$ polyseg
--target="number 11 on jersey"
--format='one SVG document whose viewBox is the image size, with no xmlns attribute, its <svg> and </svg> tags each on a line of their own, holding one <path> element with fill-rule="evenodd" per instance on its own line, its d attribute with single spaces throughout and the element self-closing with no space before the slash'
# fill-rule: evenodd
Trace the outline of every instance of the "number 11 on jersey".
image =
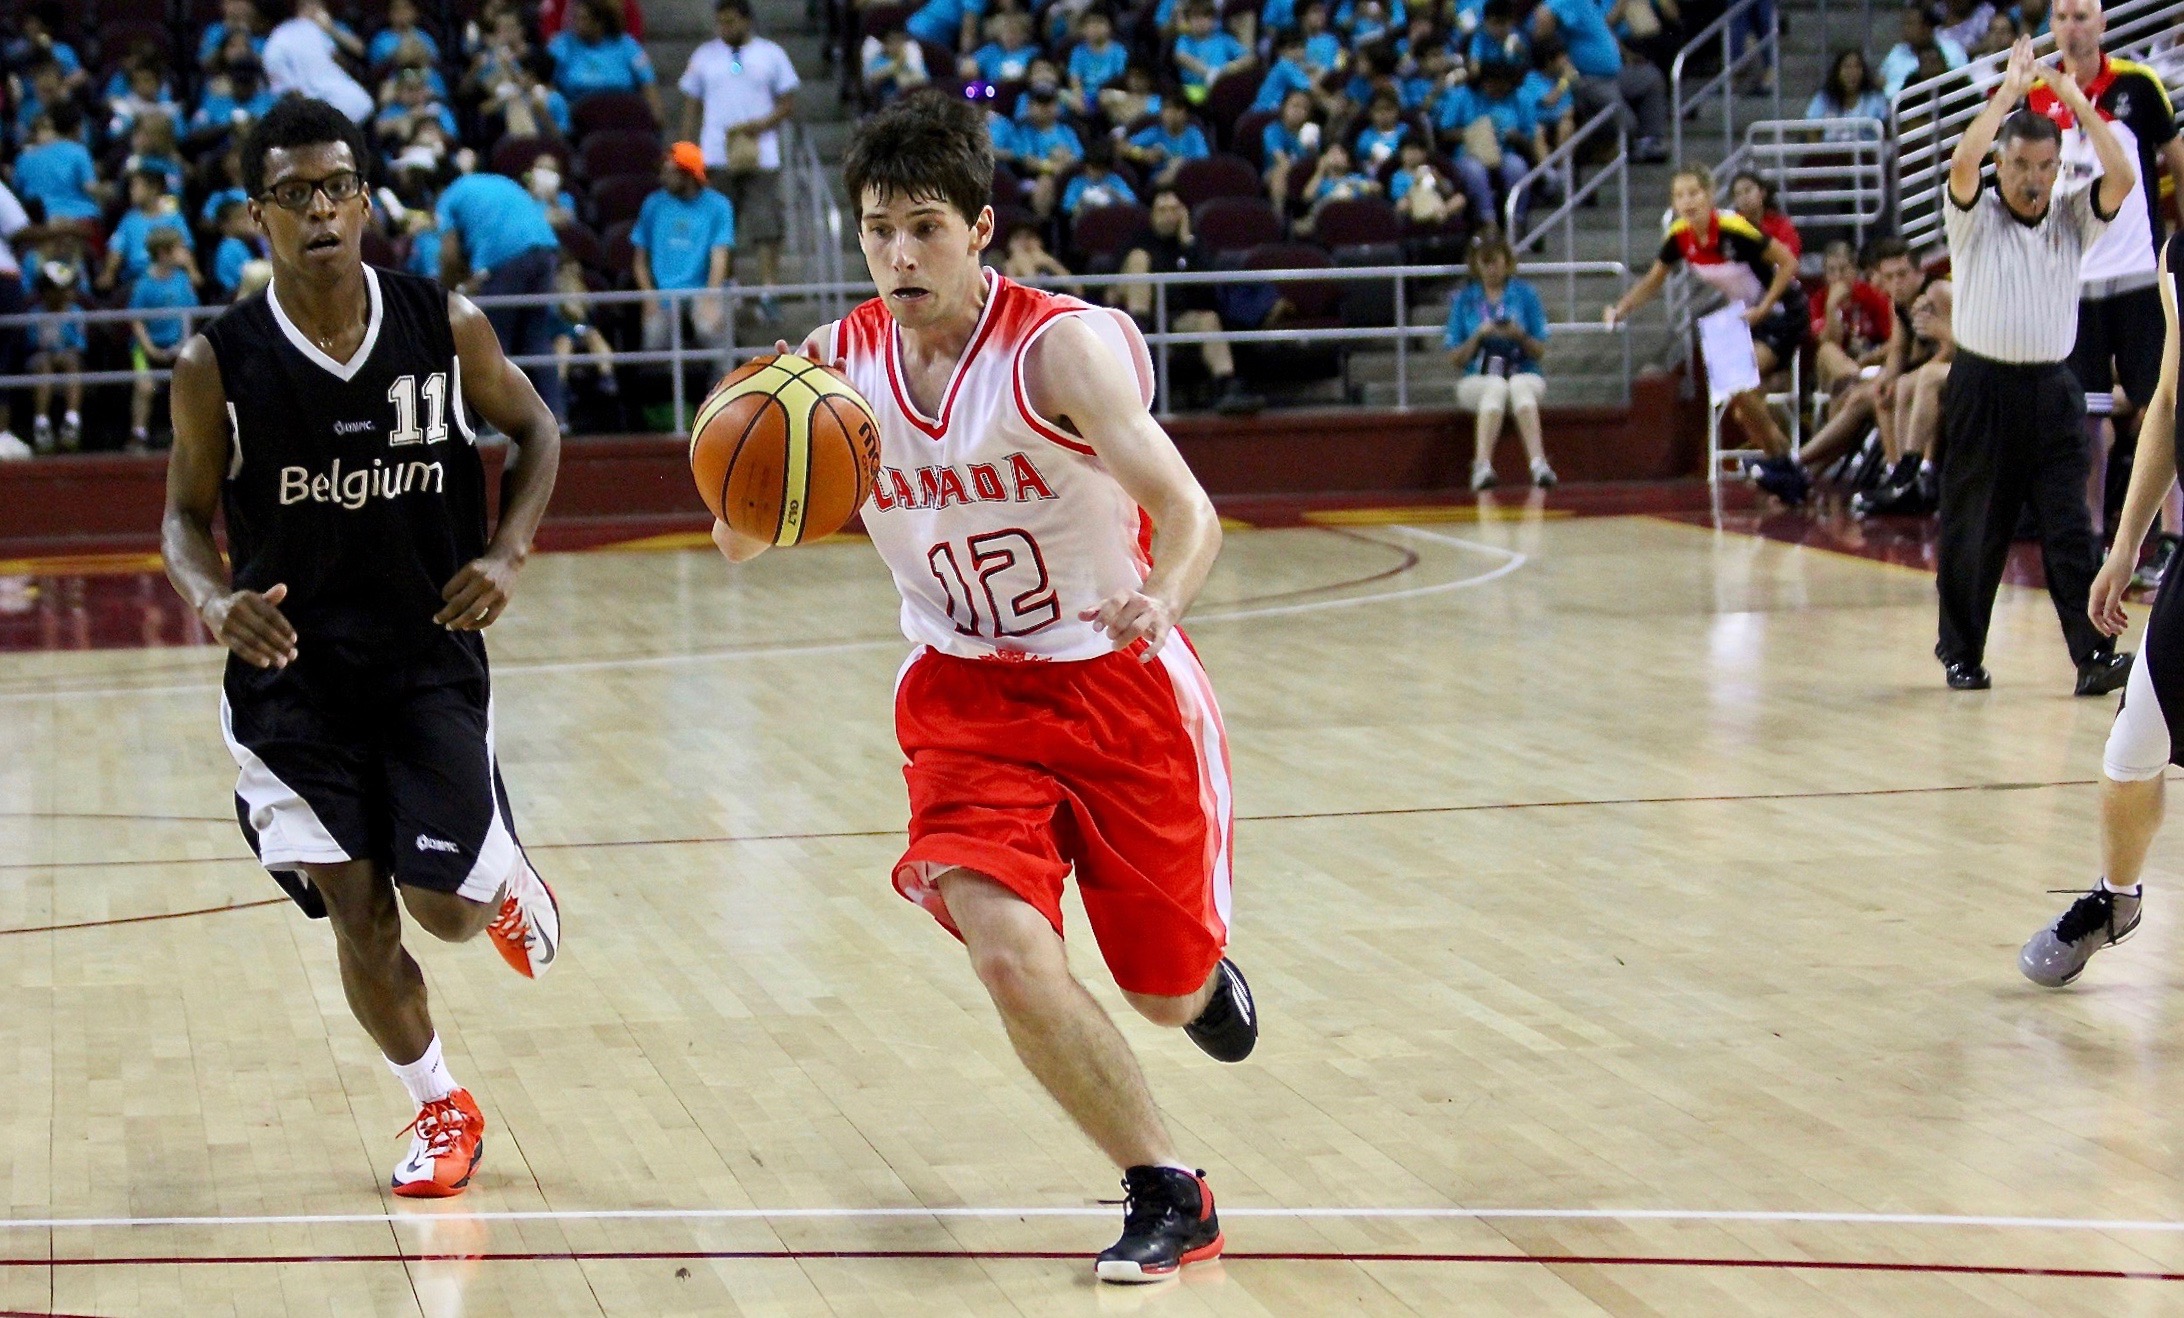
<svg viewBox="0 0 2184 1318">
<path fill-rule="evenodd" d="M 389 445 L 434 444 L 448 439 L 447 410 L 447 374 L 435 371 L 425 378 L 421 390 L 417 375 L 407 373 L 395 380 L 388 392 L 388 398 L 396 410 L 396 426 L 389 436 Z M 423 394 L 426 411 L 426 424 L 421 430 L 418 424 L 419 392 Z"/>
</svg>

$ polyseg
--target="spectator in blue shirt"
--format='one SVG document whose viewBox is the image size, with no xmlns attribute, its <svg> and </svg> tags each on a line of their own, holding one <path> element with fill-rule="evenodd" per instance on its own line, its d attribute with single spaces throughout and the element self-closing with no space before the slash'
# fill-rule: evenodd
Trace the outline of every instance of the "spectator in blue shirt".
<svg viewBox="0 0 2184 1318">
<path fill-rule="evenodd" d="M 1526 65 L 1531 62 L 1530 43 L 1518 26 L 1514 0 L 1487 0 L 1482 12 L 1480 28 L 1472 34 L 1466 48 L 1467 61 L 1474 67 L 1493 62 Z"/>
<path fill-rule="evenodd" d="M 1092 9 L 1083 14 L 1080 27 L 1083 39 L 1070 54 L 1068 72 L 1073 108 L 1085 114 L 1096 110 L 1098 94 L 1104 89 L 1120 81 L 1129 62 L 1128 49 L 1112 39 L 1112 21 L 1104 10 Z"/>
<path fill-rule="evenodd" d="M 48 222 L 95 220 L 102 214 L 101 188 L 90 152 L 73 136 L 81 124 L 81 110 L 73 101 L 63 101 L 37 117 L 31 145 L 21 152 L 13 168 L 14 189 L 24 201 L 35 199 L 43 204 Z"/>
<path fill-rule="evenodd" d="M 96 282 L 102 291 L 132 284 L 151 264 L 147 241 L 153 230 L 170 229 L 188 239 L 188 226 L 173 195 L 166 189 L 164 173 L 156 168 L 131 173 L 128 177 L 129 210 L 124 214 L 107 243 L 106 259 Z M 182 260 L 191 263 L 185 246 Z"/>
<path fill-rule="evenodd" d="M 989 136 L 996 160 L 1005 164 L 1010 163 L 1019 155 L 1017 127 L 1014 120 L 996 110 L 988 109 L 986 116 Z"/>
<path fill-rule="evenodd" d="M 1301 30 L 1304 37 L 1304 47 L 1301 61 L 1306 70 L 1314 75 L 1341 70 L 1347 64 L 1347 54 L 1338 35 L 1329 30 L 1328 11 L 1324 0 L 1312 0 L 1301 13 Z"/>
<path fill-rule="evenodd" d="M 419 25 L 419 13 L 415 0 L 391 0 L 388 10 L 388 26 L 373 36 L 367 48 L 367 62 L 375 69 L 392 64 L 398 47 L 406 40 L 413 40 L 422 45 L 431 61 L 437 63 L 440 58 L 440 48 L 436 40 Z"/>
<path fill-rule="evenodd" d="M 1159 122 L 1143 129 L 1128 139 L 1123 149 L 1124 157 L 1146 171 L 1149 182 L 1156 186 L 1168 184 L 1185 161 L 1210 156 L 1210 149 L 1202 130 L 1192 119 L 1185 103 L 1177 96 L 1162 101 Z"/>
<path fill-rule="evenodd" d="M 919 40 L 958 52 L 975 49 L 977 24 L 985 11 L 986 0 L 927 0 L 905 20 L 910 33 Z"/>
<path fill-rule="evenodd" d="M 1368 111 L 1368 123 L 1358 134 L 1355 142 L 1357 159 L 1368 172 L 1377 171 L 1384 163 L 1397 157 L 1401 146 L 1411 133 L 1411 128 L 1401 120 L 1401 109 L 1398 97 L 1382 91 L 1373 96 Z"/>
<path fill-rule="evenodd" d="M 382 94 L 382 105 L 373 121 L 374 135 L 384 152 L 391 154 L 407 143 L 417 122 L 427 119 L 437 120 L 451 139 L 460 134 L 452 111 L 434 97 L 431 87 L 419 69 L 403 69 L 391 79 L 391 95 Z"/>
<path fill-rule="evenodd" d="M 164 114 L 153 113 L 140 117 L 129 136 L 130 152 L 121 167 L 124 174 L 145 170 L 159 170 L 168 193 L 180 196 L 187 180 L 175 132 L 175 122 Z"/>
<path fill-rule="evenodd" d="M 1016 168 L 1030 181 L 1029 196 L 1032 210 L 1042 221 L 1050 215 L 1059 199 L 1059 177 L 1084 156 L 1084 149 L 1074 130 L 1059 122 L 1058 97 L 1051 91 L 1032 91 L 1026 121 L 1016 126 Z"/>
<path fill-rule="evenodd" d="M 1559 36 L 1580 79 L 1575 91 L 1578 117 L 1588 120 L 1606 108 L 1615 107 L 1626 132 L 1634 138 L 1630 157 L 1641 164 L 1667 160 L 1668 88 L 1661 71 L 1649 62 L 1625 60 L 1598 0 L 1543 0 L 1532 12 L 1532 37 L 1535 41 L 1551 35 Z"/>
<path fill-rule="evenodd" d="M 1294 0 L 1265 0 L 1260 13 L 1260 27 L 1270 36 L 1276 37 L 1296 29 L 1297 23 Z"/>
<path fill-rule="evenodd" d="M 1327 145 L 1316 164 L 1314 173 L 1304 189 L 1304 196 L 1312 211 L 1296 226 L 1299 235 L 1309 235 L 1320 209 L 1330 202 L 1360 199 L 1380 194 L 1381 189 L 1376 180 L 1358 171 L 1348 150 L 1339 141 Z"/>
<path fill-rule="evenodd" d="M 37 323 L 28 332 L 26 370 L 39 376 L 72 375 L 83 371 L 87 338 L 79 307 L 81 271 L 65 261 L 32 259 L 24 262 L 26 280 L 37 304 L 32 311 L 44 314 L 73 313 L 69 319 Z M 80 445 L 83 383 L 73 379 L 63 386 L 65 411 L 58 444 L 63 451 L 75 451 Z M 53 385 L 41 382 L 33 386 L 33 446 L 40 453 L 50 452 L 54 446 L 50 409 Z"/>
<path fill-rule="evenodd" d="M 244 203 L 229 199 L 220 206 L 217 221 L 221 238 L 213 257 L 212 287 L 224 301 L 233 301 L 241 283 L 245 266 L 252 261 L 266 258 L 263 240 Z"/>
<path fill-rule="evenodd" d="M 1278 211 L 1286 206 L 1291 172 L 1299 163 L 1311 161 L 1317 154 L 1320 144 L 1320 126 L 1311 122 L 1312 102 L 1308 93 L 1297 91 L 1289 94 L 1282 103 L 1280 117 L 1266 125 L 1262 132 L 1264 175 L 1272 202 Z"/>
<path fill-rule="evenodd" d="M 162 66 L 147 60 L 132 65 L 129 70 L 129 93 L 112 103 L 108 129 L 109 138 L 128 136 L 140 119 L 158 114 L 179 125 L 187 117 L 166 83 Z"/>
<path fill-rule="evenodd" d="M 1398 165 L 1389 178 L 1387 193 L 1403 218 L 1413 226 L 1430 230 L 1462 215 L 1469 203 L 1460 188 L 1429 159 L 1425 142 L 1413 137 L 1401 146 Z"/>
<path fill-rule="evenodd" d="M 889 29 L 883 36 L 866 36 L 861 53 L 861 78 L 867 95 L 883 105 L 912 90 L 926 85 L 931 81 L 921 46 L 910 38 L 907 29 L 899 26 Z"/>
<path fill-rule="evenodd" d="M 188 319 L 179 315 L 143 316 L 131 321 L 133 367 L 136 374 L 132 395 L 130 451 L 147 449 L 149 420 L 159 383 L 150 373 L 153 369 L 171 367 L 187 332 Z M 129 308 L 189 308 L 198 304 L 192 271 L 184 264 L 186 235 L 165 227 L 151 234 L 147 241 L 150 264 L 133 283 L 128 300 Z"/>
<path fill-rule="evenodd" d="M 653 67 L 641 44 L 624 31 L 622 9 L 618 0 L 578 0 L 571 13 L 570 28 L 556 35 L 546 48 L 555 63 L 554 84 L 573 106 L 588 96 L 606 92 L 642 92 L 657 122 L 664 123 Z"/>
<path fill-rule="evenodd" d="M 1074 219 L 1080 209 L 1135 203 L 1137 199 L 1135 192 L 1112 168 L 1114 151 L 1110 138 L 1096 138 L 1087 150 L 1081 170 L 1069 180 L 1061 199 L 1061 210 Z"/>
<path fill-rule="evenodd" d="M 1461 374 L 1455 390 L 1458 408 L 1475 413 L 1475 441 L 1471 485 L 1476 492 L 1497 483 L 1491 458 L 1506 413 L 1514 415 L 1535 486 L 1546 489 L 1558 480 L 1544 453 L 1539 405 L 1545 391 L 1540 366 L 1549 333 L 1544 307 L 1532 286 L 1514 277 L 1516 258 L 1508 243 L 1492 237 L 1475 246 L 1470 257 L 1472 279 L 1452 301 L 1444 335 L 1452 366 Z"/>
<path fill-rule="evenodd" d="M 1352 49 L 1360 50 L 1383 41 L 1398 29 L 1403 17 L 1402 6 L 1398 3 L 1391 14 L 1390 7 L 1381 0 L 1345 0 L 1333 15 L 1332 26 L 1346 37 Z"/>
<path fill-rule="evenodd" d="M 636 255 L 633 269 L 638 288 L 646 290 L 722 289 L 729 281 L 735 243 L 735 215 L 727 196 L 707 186 L 703 155 L 694 144 L 679 143 L 666 154 L 660 167 L 661 188 L 646 198 L 630 236 Z M 685 325 L 695 342 L 712 348 L 728 341 L 732 323 L 725 298 L 713 297 L 685 301 Z M 644 307 L 644 345 L 652 351 L 670 346 L 672 323 L 663 304 L 647 303 Z"/>
<path fill-rule="evenodd" d="M 15 68 L 28 68 L 49 59 L 60 69 L 64 91 L 73 96 L 88 83 L 89 77 L 76 50 L 68 43 L 58 39 L 56 33 L 63 6 L 50 0 L 42 0 L 26 9 L 21 20 L 20 35 L 5 45 L 7 64 Z"/>
<path fill-rule="evenodd" d="M 1901 21 L 1902 39 L 1883 59 L 1879 72 L 1884 94 L 1892 98 L 1915 76 L 1923 53 L 1936 52 L 1949 71 L 1963 67 L 1969 58 L 1962 45 L 1939 34 L 1937 30 L 1937 16 L 1926 0 L 1915 0 L 1904 8 Z"/>
<path fill-rule="evenodd" d="M 196 54 L 199 66 L 208 70 L 216 66 L 230 33 L 245 33 L 251 43 L 254 54 L 262 55 L 266 39 L 262 20 L 254 0 L 221 0 L 222 20 L 206 27 L 201 34 Z"/>
<path fill-rule="evenodd" d="M 1184 98 L 1194 104 L 1203 103 L 1213 83 L 1229 72 L 1249 68 L 1255 61 L 1248 49 L 1231 33 L 1217 28 L 1215 8 L 1210 0 L 1192 0 L 1185 12 L 1182 32 L 1174 40 L 1172 54 L 1181 79 Z"/>
<path fill-rule="evenodd" d="M 1276 61 L 1262 82 L 1251 108 L 1255 111 L 1274 111 L 1280 109 L 1291 92 L 1311 90 L 1314 84 L 1313 74 L 1304 63 L 1305 40 L 1302 34 L 1294 30 L 1285 30 L 1275 38 Z"/>
<path fill-rule="evenodd" d="M 188 137 L 194 149 L 209 145 L 230 134 L 240 135 L 252 121 L 264 116 L 276 99 L 265 86 L 262 69 L 255 57 L 246 53 L 240 57 L 224 60 L 219 71 L 207 78 L 198 108 L 189 121 Z"/>
<path fill-rule="evenodd" d="M 1031 63 L 1042 55 L 1041 47 L 1032 39 L 1032 24 L 1027 14 L 1012 12 L 998 15 L 993 24 L 995 38 L 966 58 L 978 79 L 987 82 L 1020 82 L 1026 80 Z"/>
<path fill-rule="evenodd" d="M 558 264 L 558 242 L 542 204 L 517 181 L 497 173 L 477 172 L 455 179 L 439 196 L 434 221 L 441 237 L 442 283 L 451 290 L 488 295 L 551 293 Z M 545 358 L 551 355 L 551 309 L 550 305 L 490 308 L 486 313 L 506 353 Z M 565 402 L 558 375 L 551 365 L 522 367 L 556 417 L 565 417 Z"/>
<path fill-rule="evenodd" d="M 1516 68 L 1500 63 L 1483 66 L 1471 81 L 1447 90 L 1436 104 L 1436 128 L 1453 140 L 1460 138 L 1464 148 L 1454 161 L 1474 216 L 1493 217 L 1503 213 L 1496 205 L 1496 177 L 1506 194 L 1529 169 L 1527 154 L 1543 155 L 1537 126 L 1516 91 L 1521 76 Z M 1525 211 L 1520 203 L 1515 219 L 1520 227 Z"/>
<path fill-rule="evenodd" d="M 59 66 L 50 59 L 36 65 L 30 70 L 28 84 L 17 99 L 11 137 L 16 143 L 29 142 L 35 120 L 47 107 L 59 104 L 67 99 Z"/>
<path fill-rule="evenodd" d="M 1559 38 L 1547 37 L 1533 44 L 1533 66 L 1519 86 L 1516 94 L 1540 129 L 1544 147 L 1550 151 L 1558 148 L 1575 133 L 1574 91 L 1579 78 Z"/>
</svg>

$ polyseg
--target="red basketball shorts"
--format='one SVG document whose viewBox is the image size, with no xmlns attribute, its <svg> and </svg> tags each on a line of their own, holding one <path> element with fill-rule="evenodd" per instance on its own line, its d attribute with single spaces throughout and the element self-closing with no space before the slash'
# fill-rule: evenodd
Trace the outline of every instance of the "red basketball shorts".
<svg viewBox="0 0 2184 1318">
<path fill-rule="evenodd" d="M 1126 652 L 1078 662 L 973 661 L 922 649 L 906 665 L 897 687 L 896 718 L 911 806 L 910 841 L 893 874 L 895 888 L 957 933 L 935 880 L 959 866 L 993 879 L 1034 905 L 1060 934 L 1063 881 L 1073 868 L 1095 938 L 1118 986 L 1130 992 L 1172 997 L 1197 991 L 1217 964 L 1225 945 L 1230 907 L 1231 802 L 1226 741 L 1212 686 L 1180 631 L 1149 664 Z"/>
</svg>

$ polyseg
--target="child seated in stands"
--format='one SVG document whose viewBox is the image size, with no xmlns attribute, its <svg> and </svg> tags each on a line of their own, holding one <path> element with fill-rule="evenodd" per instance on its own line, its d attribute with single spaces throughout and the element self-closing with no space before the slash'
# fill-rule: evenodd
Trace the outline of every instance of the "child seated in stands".
<svg viewBox="0 0 2184 1318">
<path fill-rule="evenodd" d="M 1059 122 L 1059 97 L 1051 89 L 1032 91 L 1027 119 L 1016 127 L 1015 156 L 1011 166 L 1029 181 L 1029 201 L 1034 212 L 1042 221 L 1051 215 L 1059 197 L 1058 182 L 1061 175 L 1084 156 L 1084 149 L 1073 129 Z"/>
<path fill-rule="evenodd" d="M 1003 13 L 992 19 L 993 40 L 962 59 L 959 73 L 961 77 L 990 83 L 1021 82 L 1027 78 L 1030 64 L 1042 55 L 1041 47 L 1033 40 L 1032 24 L 1028 15 L 1020 13 Z"/>
<path fill-rule="evenodd" d="M 1121 81 L 1129 63 L 1128 50 L 1113 39 L 1112 20 L 1104 9 L 1094 8 L 1084 13 L 1080 22 L 1081 41 L 1069 56 L 1068 74 L 1072 112 L 1090 113 L 1097 109 L 1098 94 L 1104 89 Z"/>
<path fill-rule="evenodd" d="M 151 264 L 147 239 L 152 232 L 166 227 L 186 236 L 188 227 L 175 197 L 167 190 L 164 173 L 154 168 L 128 174 L 129 211 L 122 216 L 107 243 L 105 263 L 99 273 L 97 284 L 102 291 L 132 284 Z M 185 244 L 182 259 L 194 273 L 194 267 Z"/>
<path fill-rule="evenodd" d="M 1272 202 L 1278 210 L 1286 204 L 1291 173 L 1297 165 L 1311 161 L 1317 154 L 1320 142 L 1320 126 L 1311 122 L 1312 99 L 1305 91 L 1293 91 L 1284 98 L 1279 119 L 1265 125 L 1262 135 L 1262 148 L 1265 165 L 1264 176 Z"/>
<path fill-rule="evenodd" d="M 542 153 L 525 173 L 523 179 L 527 190 L 544 208 L 549 224 L 556 229 L 564 228 L 576 222 L 576 204 L 572 194 L 562 187 L 562 177 L 555 157 L 549 153 Z"/>
<path fill-rule="evenodd" d="M 1331 203 L 1381 195 L 1381 187 L 1373 178 L 1356 170 L 1349 152 L 1340 142 L 1328 144 L 1306 186 L 1304 196 L 1311 209 L 1294 227 L 1299 237 L 1308 237 L 1313 231 L 1320 212 Z"/>
<path fill-rule="evenodd" d="M 71 375 L 83 371 L 87 340 L 80 307 L 82 268 L 64 259 L 36 260 L 32 289 L 38 314 L 74 313 L 68 320 L 38 322 L 29 331 L 28 373 L 41 376 Z M 33 387 L 33 447 L 39 454 L 50 453 L 57 447 L 50 413 L 54 386 L 42 381 Z M 72 379 L 63 386 L 64 412 L 57 445 L 63 451 L 72 452 L 80 448 L 83 384 Z"/>
<path fill-rule="evenodd" d="M 123 96 L 111 99 L 108 133 L 111 138 L 127 137 L 140 117 L 156 113 L 164 116 L 172 123 L 180 122 L 186 117 L 174 97 L 171 85 L 166 81 L 164 69 L 156 58 L 137 59 L 128 68 L 128 90 Z"/>
<path fill-rule="evenodd" d="M 1574 91 L 1580 76 L 1570 61 L 1567 50 L 1559 36 L 1549 34 L 1535 42 L 1532 52 L 1533 66 L 1519 86 L 1517 95 L 1540 130 L 1543 147 L 1550 152 L 1558 148 L 1574 134 Z"/>
<path fill-rule="evenodd" d="M 1179 98 L 1162 102 L 1158 123 L 1147 127 L 1127 139 L 1121 149 L 1123 157 L 1147 172 L 1148 181 L 1155 186 L 1168 184 L 1185 161 L 1209 157 L 1210 150 L 1202 130 L 1193 120 L 1185 103 Z"/>
<path fill-rule="evenodd" d="M 880 37 L 866 37 L 861 54 L 862 78 L 866 94 L 876 103 L 885 104 L 910 91 L 927 84 L 931 80 L 921 47 L 909 38 L 908 30 L 897 25 Z"/>
<path fill-rule="evenodd" d="M 233 301 L 238 295 L 245 268 L 250 261 L 265 259 L 267 255 L 262 234 L 250 217 L 247 204 L 230 198 L 220 204 L 217 222 L 221 238 L 214 255 L 212 287 L 222 300 Z"/>
<path fill-rule="evenodd" d="M 1064 213 L 1074 218 L 1080 210 L 1137 202 L 1136 194 L 1127 182 L 1113 172 L 1114 147 L 1110 138 L 1096 137 L 1085 152 L 1082 168 L 1068 183 L 1062 195 L 1061 206 Z"/>
<path fill-rule="evenodd" d="M 1384 163 L 1396 157 L 1402 145 L 1411 135 L 1411 126 L 1401 121 L 1401 105 L 1395 95 L 1381 92 L 1372 98 L 1369 113 L 1369 123 L 1356 137 L 1356 151 L 1361 167 L 1370 172 L 1377 172 Z"/>
<path fill-rule="evenodd" d="M 1183 31 L 1176 37 L 1172 47 L 1172 57 L 1181 77 L 1183 96 L 1194 105 L 1203 103 L 1212 85 L 1226 74 L 1251 67 L 1256 61 L 1248 49 L 1229 32 L 1217 28 L 1215 6 L 1211 0 L 1191 0 L 1184 14 Z"/>
<path fill-rule="evenodd" d="M 186 336 L 188 320 L 180 314 L 137 317 L 130 322 L 132 338 L 132 363 L 136 376 L 132 393 L 130 451 L 144 451 L 149 445 L 149 420 L 160 383 L 149 372 L 172 366 Z M 193 307 L 198 303 L 191 269 L 184 264 L 185 236 L 175 229 L 164 228 L 153 231 L 146 240 L 151 263 L 131 288 L 128 304 L 132 309 Z"/>
<path fill-rule="evenodd" d="M 367 64 L 374 69 L 386 68 L 395 61 L 397 50 L 406 43 L 413 43 L 422 49 L 431 63 L 438 63 L 441 53 L 437 41 L 419 25 L 419 11 L 414 0 L 391 0 L 388 9 L 388 25 L 373 36 L 367 49 Z"/>
<path fill-rule="evenodd" d="M 1433 163 L 1423 142 L 1413 138 L 1401 145 L 1398 166 L 1389 179 L 1388 194 L 1402 218 L 1411 225 L 1426 228 L 1436 227 L 1460 217 L 1467 208 L 1467 199 L 1452 179 Z"/>
<path fill-rule="evenodd" d="M 167 192 L 179 196 L 186 182 L 184 168 L 175 135 L 175 120 L 164 113 L 154 111 L 140 116 L 130 134 L 130 152 L 123 164 L 124 175 L 147 171 L 159 173 Z"/>
<path fill-rule="evenodd" d="M 1125 71 L 1122 84 L 1104 89 L 1099 96 L 1100 107 L 1110 123 L 1126 127 L 1147 115 L 1159 114 L 1168 100 L 1180 98 L 1172 91 L 1164 93 L 1156 87 L 1151 71 L 1142 63 L 1133 62 Z"/>
<path fill-rule="evenodd" d="M 577 349 L 581 346 L 585 354 L 583 363 L 594 372 L 594 384 L 599 393 L 612 398 L 619 392 L 612 348 L 601 331 L 589 320 L 587 295 L 589 291 L 580 261 L 563 251 L 555 278 L 556 291 L 567 295 L 554 305 L 551 320 L 551 340 L 558 375 L 566 388 Z"/>
<path fill-rule="evenodd" d="M 1314 85 L 1314 73 L 1306 66 L 1304 57 L 1305 41 L 1301 33 L 1292 28 L 1282 31 L 1274 41 L 1275 61 L 1261 84 L 1251 107 L 1254 111 L 1278 111 L 1292 91 L 1310 92 Z"/>
<path fill-rule="evenodd" d="M 47 223 L 96 223 L 110 190 L 98 180 L 95 163 L 87 149 L 75 137 L 81 121 L 81 109 L 72 102 L 64 101 L 39 114 L 34 123 L 34 136 L 16 161 L 12 172 L 16 191 L 23 202 L 37 200 L 44 206 Z"/>
<path fill-rule="evenodd" d="M 1072 272 L 1047 250 L 1037 226 L 1029 224 L 1020 224 L 1009 233 L 1001 269 L 1004 276 L 1021 281 L 1048 281 L 1067 278 Z"/>
</svg>

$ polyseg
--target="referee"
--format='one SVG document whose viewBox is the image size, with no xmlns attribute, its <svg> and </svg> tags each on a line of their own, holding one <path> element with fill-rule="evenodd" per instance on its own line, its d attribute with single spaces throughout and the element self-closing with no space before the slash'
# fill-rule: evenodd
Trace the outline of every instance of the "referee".
<svg viewBox="0 0 2184 1318">
<path fill-rule="evenodd" d="M 2097 567 L 2096 544 L 2086 500 L 2088 453 L 2082 430 L 2085 395 L 2067 366 L 2077 332 L 2079 278 L 2084 254 L 2117 215 L 2137 182 L 2133 161 L 2071 76 L 2051 74 L 2053 92 L 2078 121 L 2096 151 L 2102 174 L 2087 187 L 2057 191 L 2061 137 L 2054 120 L 2029 111 L 2011 113 L 2040 80 L 2029 38 L 2013 46 L 2002 86 L 1961 137 L 1952 155 L 1945 214 L 1955 296 L 1953 326 L 1958 351 L 1943 396 L 1944 450 L 1940 499 L 1938 654 L 1952 690 L 1984 689 L 1992 684 L 1982 661 L 1993 605 L 2019 512 L 2029 501 L 2038 518 L 2046 579 L 2077 673 L 2076 694 L 2098 696 L 2123 686 L 2131 664 L 2087 616 L 2089 589 Z M 1991 143 L 1997 148 L 1995 186 L 1983 190 L 1980 171 Z"/>
</svg>

